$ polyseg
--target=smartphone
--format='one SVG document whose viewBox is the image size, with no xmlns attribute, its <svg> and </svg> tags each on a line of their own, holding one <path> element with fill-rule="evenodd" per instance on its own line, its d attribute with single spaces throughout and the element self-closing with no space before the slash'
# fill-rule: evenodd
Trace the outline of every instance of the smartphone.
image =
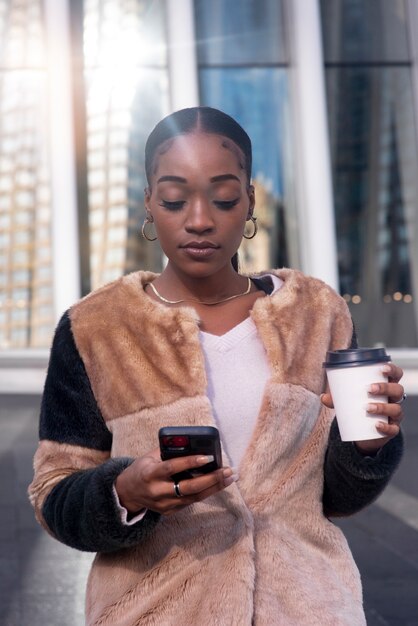
<svg viewBox="0 0 418 626">
<path fill-rule="evenodd" d="M 174 427 L 163 427 L 158 432 L 161 456 L 162 461 L 174 458 L 193 455 L 212 455 L 215 460 L 202 466 L 181 472 L 176 474 L 172 477 L 176 482 L 214 471 L 222 466 L 222 459 L 219 432 L 217 428 L 210 426 L 178 426 Z"/>
</svg>

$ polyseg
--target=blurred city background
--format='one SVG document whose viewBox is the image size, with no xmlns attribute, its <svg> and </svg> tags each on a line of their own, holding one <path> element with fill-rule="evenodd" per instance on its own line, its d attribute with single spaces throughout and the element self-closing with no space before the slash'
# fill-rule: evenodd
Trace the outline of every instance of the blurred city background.
<svg viewBox="0 0 418 626">
<path fill-rule="evenodd" d="M 243 124 L 253 141 L 259 235 L 241 247 L 241 264 L 246 271 L 289 265 L 329 282 L 345 297 L 356 325 L 360 345 L 386 346 L 394 361 L 404 367 L 409 420 L 407 456 L 393 485 L 380 502 L 352 520 L 343 523 L 364 576 L 369 625 L 418 626 L 417 580 L 418 568 L 417 414 L 418 401 L 418 0 L 0 0 L 0 489 L 2 494 L 0 532 L 0 625 L 81 625 L 83 589 L 89 559 L 55 543 L 36 528 L 25 496 L 36 441 L 37 415 L 53 329 L 62 312 L 81 296 L 126 272 L 141 268 L 160 270 L 164 260 L 158 245 L 143 241 L 138 233 L 144 217 L 143 194 L 145 183 L 143 152 L 146 136 L 161 117 L 176 109 L 201 104 L 221 108 Z"/>
</svg>

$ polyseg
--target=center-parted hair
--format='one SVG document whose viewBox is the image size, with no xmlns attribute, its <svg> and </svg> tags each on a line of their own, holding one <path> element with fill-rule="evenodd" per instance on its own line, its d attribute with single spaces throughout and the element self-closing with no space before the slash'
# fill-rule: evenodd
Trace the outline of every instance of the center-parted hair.
<svg viewBox="0 0 418 626">
<path fill-rule="evenodd" d="M 232 141 L 242 152 L 244 159 L 243 168 L 246 172 L 249 184 L 251 179 L 252 157 L 252 148 L 250 138 L 244 129 L 229 115 L 217 109 L 209 107 L 194 107 L 180 110 L 173 113 L 162 119 L 151 132 L 145 145 L 145 169 L 148 185 L 151 180 L 156 157 L 160 148 L 165 142 L 178 136 L 195 132 L 201 132 L 220 135 Z"/>
</svg>

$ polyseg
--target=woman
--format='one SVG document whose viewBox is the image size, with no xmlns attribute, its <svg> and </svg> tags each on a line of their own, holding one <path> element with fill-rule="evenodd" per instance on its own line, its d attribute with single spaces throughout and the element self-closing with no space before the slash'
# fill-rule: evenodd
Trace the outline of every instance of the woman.
<svg viewBox="0 0 418 626">
<path fill-rule="evenodd" d="M 94 292 L 73 306 L 62 318 L 55 335 L 42 404 L 39 443 L 30 495 L 38 519 L 53 536 L 75 548 L 97 552 L 87 587 L 87 624 L 113 625 L 230 624 L 365 625 L 359 576 L 343 534 L 327 517 L 352 514 L 374 500 L 387 483 L 402 455 L 400 367 L 385 365 L 388 382 L 374 385 L 371 393 L 389 395 L 390 403 L 372 403 L 369 409 L 391 419 L 376 426 L 382 438 L 354 443 L 341 443 L 321 365 L 327 350 L 355 346 L 352 322 L 344 300 L 322 282 L 286 268 L 251 278 L 238 274 L 235 255 L 242 238 L 256 233 L 254 189 L 251 184 L 251 141 L 236 121 L 219 111 L 205 107 L 181 110 L 159 122 L 146 144 L 145 237 L 157 238 L 169 261 L 161 275 L 138 271 Z M 209 458 L 193 456 L 161 462 L 157 447 L 157 432 L 164 425 L 214 425 L 220 429 L 225 463 L 223 469 L 174 484 L 171 475 L 206 463 Z"/>
</svg>

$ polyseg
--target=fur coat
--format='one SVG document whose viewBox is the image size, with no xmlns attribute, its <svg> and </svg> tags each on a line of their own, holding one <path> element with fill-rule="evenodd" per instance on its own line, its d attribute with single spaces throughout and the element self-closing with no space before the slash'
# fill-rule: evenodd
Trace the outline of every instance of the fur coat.
<svg viewBox="0 0 418 626">
<path fill-rule="evenodd" d="M 214 425 L 210 402 L 207 397 L 204 360 L 198 337 L 199 326 L 196 312 L 190 307 L 168 308 L 147 297 L 142 286 L 156 276 L 147 272 L 133 273 L 95 292 L 74 305 L 58 327 L 53 346 L 41 411 L 40 443 L 34 461 L 35 475 L 29 491 L 38 519 L 49 532 L 72 547 L 98 551 L 88 581 L 86 612 L 89 626 L 169 626 L 173 625 L 262 626 L 364 626 L 360 577 L 343 534 L 324 514 L 324 506 L 340 515 L 360 508 L 377 496 L 389 478 L 400 457 L 401 443 L 387 444 L 378 460 L 361 457 L 351 445 L 340 442 L 332 411 L 321 405 L 319 397 L 326 387 L 322 363 L 327 350 L 349 347 L 354 327 L 344 300 L 322 282 L 287 269 L 276 272 L 285 284 L 275 295 L 257 300 L 251 314 L 266 349 L 273 376 L 268 380 L 253 437 L 239 469 L 240 480 L 220 493 L 167 517 L 148 511 L 143 520 L 132 526 L 122 525 L 111 490 L 116 477 L 134 458 L 156 448 L 158 428 L 169 425 Z"/>
</svg>

